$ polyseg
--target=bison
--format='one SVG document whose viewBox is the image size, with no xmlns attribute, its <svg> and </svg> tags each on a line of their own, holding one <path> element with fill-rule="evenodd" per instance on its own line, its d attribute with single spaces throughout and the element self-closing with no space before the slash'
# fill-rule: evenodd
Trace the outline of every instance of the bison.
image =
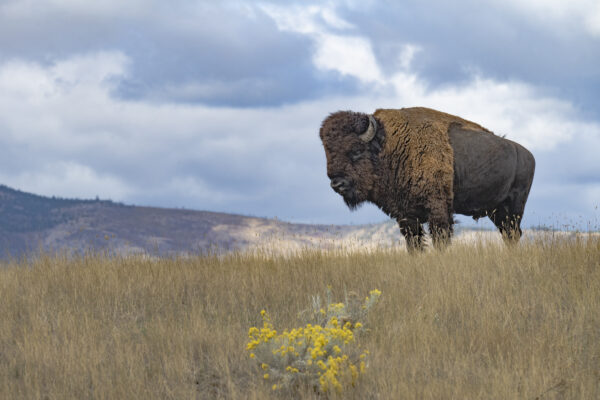
<svg viewBox="0 0 600 400">
<path fill-rule="evenodd" d="M 488 216 L 508 243 L 517 243 L 522 233 L 520 224 L 534 175 L 535 163 L 533 155 L 521 145 L 491 132 L 477 124 L 452 115 L 426 108 L 419 108 L 380 109 L 371 114 L 349 111 L 341 111 L 330 114 L 322 123 L 320 135 L 327 159 L 327 172 L 332 189 L 342 196 L 347 206 L 352 210 L 364 202 L 374 203 L 385 213 L 397 221 L 401 232 L 404 236 L 409 250 L 423 249 L 424 223 L 428 223 L 434 246 L 441 247 L 449 242 L 453 232 L 454 212 L 476 218 Z"/>
</svg>

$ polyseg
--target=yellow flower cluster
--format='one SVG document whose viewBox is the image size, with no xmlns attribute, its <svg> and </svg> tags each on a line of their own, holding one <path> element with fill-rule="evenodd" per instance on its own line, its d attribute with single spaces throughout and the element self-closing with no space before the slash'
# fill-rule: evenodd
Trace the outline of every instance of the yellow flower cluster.
<svg viewBox="0 0 600 400">
<path fill-rule="evenodd" d="M 324 392 L 332 391 L 341 392 L 345 386 L 354 386 L 360 374 L 365 373 L 368 351 L 362 351 L 355 337 L 358 332 L 364 332 L 362 323 L 357 321 L 352 313 L 348 313 L 344 303 L 330 303 L 329 301 L 325 309 L 316 308 L 320 314 L 327 314 L 328 320 L 322 324 L 316 323 L 278 333 L 274 328 L 267 311 L 261 310 L 261 316 L 263 321 L 262 328 L 251 327 L 248 332 L 248 341 L 246 347 L 250 357 L 258 362 L 262 370 L 264 380 L 270 381 L 273 390 L 289 387 L 302 383 L 310 383 Z M 381 292 L 375 289 L 370 292 L 364 303 L 367 310 L 377 302 Z"/>
<path fill-rule="evenodd" d="M 246 350 L 252 350 L 255 348 L 263 341 L 266 343 L 277 335 L 277 331 L 274 330 L 269 317 L 264 308 L 261 312 L 261 316 L 263 319 L 263 328 L 259 330 L 257 327 L 251 327 L 249 330 L 248 335 L 251 340 L 247 343 Z M 254 358 L 253 353 L 250 353 L 250 357 Z"/>
<path fill-rule="evenodd" d="M 353 363 L 348 363 L 348 356 L 346 355 L 337 358 L 329 357 L 326 364 L 320 360 L 319 367 L 324 371 L 320 376 L 319 381 L 322 391 L 327 392 L 331 386 L 338 392 L 342 392 L 342 385 L 340 382 L 340 378 L 344 375 L 347 379 L 349 374 L 350 381 L 353 387 L 354 386 L 358 377 L 358 372 L 356 367 Z M 343 374 L 344 370 L 346 374 Z"/>
<path fill-rule="evenodd" d="M 344 303 L 333 303 L 335 304 L 331 304 L 328 306 L 328 310 L 334 312 L 339 313 L 343 311 L 344 311 L 345 307 Z"/>
</svg>

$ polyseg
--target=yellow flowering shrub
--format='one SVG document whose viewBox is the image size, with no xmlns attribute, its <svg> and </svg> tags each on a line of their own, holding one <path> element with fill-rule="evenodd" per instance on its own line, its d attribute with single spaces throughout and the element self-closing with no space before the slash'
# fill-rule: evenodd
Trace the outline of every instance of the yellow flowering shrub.
<svg viewBox="0 0 600 400">
<path fill-rule="evenodd" d="M 273 390 L 292 389 L 307 385 L 322 393 L 336 392 L 341 393 L 345 387 L 352 387 L 356 385 L 360 374 L 366 371 L 368 351 L 361 349 L 356 339 L 357 335 L 365 332 L 364 321 L 369 309 L 377 303 L 381 292 L 376 289 L 371 291 L 369 296 L 361 303 L 356 295 L 346 296 L 346 303 L 331 303 L 331 290 L 328 286 L 326 303 L 322 308 L 318 296 L 313 298 L 312 310 L 309 310 L 309 323 L 301 327 L 281 332 L 276 331 L 267 312 L 262 309 L 261 316 L 263 321 L 262 328 L 251 327 L 248 332 L 249 340 L 246 347 L 250 357 L 260 366 L 263 376 L 263 380 L 268 382 Z"/>
</svg>

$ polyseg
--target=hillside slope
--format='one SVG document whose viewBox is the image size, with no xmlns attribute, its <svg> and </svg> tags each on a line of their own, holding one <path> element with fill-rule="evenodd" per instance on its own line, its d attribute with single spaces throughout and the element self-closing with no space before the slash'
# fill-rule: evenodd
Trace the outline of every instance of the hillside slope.
<svg viewBox="0 0 600 400">
<path fill-rule="evenodd" d="M 214 212 L 132 206 L 106 201 L 50 198 L 27 193 L 0 185 L 0 253 L 3 257 L 20 255 L 42 249 L 49 251 L 84 251 L 88 249 L 101 250 L 105 249 L 121 254 L 144 252 L 157 255 L 167 255 L 244 249 L 250 246 L 274 245 L 289 248 L 318 245 L 329 246 L 350 240 L 360 243 L 387 245 L 400 239 L 395 224 L 381 224 L 357 226 L 343 226 L 292 224 L 273 219 L 260 218 Z"/>
</svg>

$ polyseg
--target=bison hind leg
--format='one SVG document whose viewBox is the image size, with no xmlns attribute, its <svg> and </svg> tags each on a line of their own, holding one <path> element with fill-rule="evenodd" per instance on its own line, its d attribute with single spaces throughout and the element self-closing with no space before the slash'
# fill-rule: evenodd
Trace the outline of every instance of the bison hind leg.
<svg viewBox="0 0 600 400">
<path fill-rule="evenodd" d="M 500 204 L 498 208 L 489 213 L 489 218 L 499 230 L 506 244 L 511 245 L 518 243 L 522 234 L 522 231 L 520 226 L 523 213 L 522 210 L 513 210 L 506 204 Z"/>
</svg>

